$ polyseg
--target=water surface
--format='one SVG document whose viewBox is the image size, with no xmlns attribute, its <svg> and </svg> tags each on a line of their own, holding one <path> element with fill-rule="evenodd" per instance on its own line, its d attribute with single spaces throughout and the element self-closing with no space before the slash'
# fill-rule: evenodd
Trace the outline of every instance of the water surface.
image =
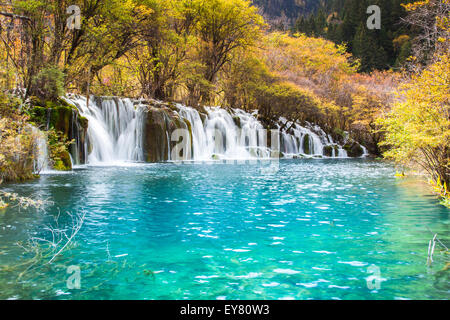
<svg viewBox="0 0 450 320">
<path fill-rule="evenodd" d="M 386 163 L 368 160 L 281 160 L 278 172 L 261 171 L 262 165 L 246 164 L 153 164 L 125 167 L 90 167 L 65 174 L 44 175 L 38 180 L 23 184 L 3 185 L 2 189 L 53 201 L 41 212 L 11 208 L 0 212 L 0 298 L 5 299 L 365 299 L 449 299 L 449 271 L 443 271 L 445 257 L 437 250 L 433 267 L 426 266 L 428 243 L 435 231 L 446 245 L 449 239 L 449 210 L 441 206 L 427 187 L 408 180 L 394 178 L 395 169 Z M 59 227 L 71 227 L 67 213 L 87 212 L 85 221 L 72 246 L 51 264 L 42 266 L 38 264 L 27 270 L 19 266 L 33 256 L 17 245 L 32 236 L 51 237 L 45 226 L 55 225 L 54 218 L 60 214 Z M 67 289 L 67 267 L 77 265 L 81 271 L 81 289 Z M 367 280 L 374 265 L 380 272 L 378 289 L 369 289 Z"/>
</svg>

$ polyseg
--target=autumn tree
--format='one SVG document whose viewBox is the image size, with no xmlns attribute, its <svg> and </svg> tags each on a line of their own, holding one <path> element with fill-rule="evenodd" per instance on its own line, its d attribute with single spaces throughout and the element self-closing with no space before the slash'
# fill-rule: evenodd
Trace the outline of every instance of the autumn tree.
<svg viewBox="0 0 450 320">
<path fill-rule="evenodd" d="M 429 66 L 420 74 L 414 75 L 411 81 L 403 85 L 399 92 L 399 100 L 393 105 L 392 110 L 383 117 L 379 121 L 386 133 L 384 144 L 390 148 L 384 155 L 404 164 L 414 163 L 419 165 L 428 172 L 435 181 L 440 180 L 450 186 L 450 62 L 450 58 L 447 53 L 436 58 L 437 62 Z"/>
<path fill-rule="evenodd" d="M 412 62 L 412 67 L 417 67 L 419 62 L 423 67 L 434 60 L 436 53 L 448 53 L 450 50 L 450 43 L 448 40 L 450 36 L 450 0 L 428 0 L 426 1 L 416 1 L 403 5 L 409 14 L 403 20 L 414 28 L 418 30 L 413 42 L 412 51 L 415 58 Z"/>
<path fill-rule="evenodd" d="M 263 18 L 258 13 L 258 9 L 252 5 L 250 0 L 195 0 L 195 15 L 198 20 L 196 24 L 196 32 L 199 38 L 198 54 L 204 79 L 212 84 L 216 82 L 218 73 L 223 69 L 224 65 L 230 61 L 233 51 L 238 49 L 247 48 L 254 44 L 259 37 L 261 29 L 265 26 Z M 201 92 L 201 98 L 206 102 L 211 99 L 209 92 Z"/>
<path fill-rule="evenodd" d="M 172 99 L 178 86 L 180 85 L 180 76 L 182 72 L 182 64 L 188 59 L 188 51 L 190 47 L 195 46 L 196 41 L 193 31 L 197 18 L 194 14 L 194 3 L 190 0 L 176 0 L 172 1 L 153 1 L 151 8 L 153 9 L 152 20 L 147 25 L 148 32 L 142 37 L 138 47 L 130 52 L 129 56 L 132 60 L 131 64 L 135 66 L 140 84 L 142 89 L 141 94 L 150 97 L 163 100 L 166 99 Z"/>
</svg>

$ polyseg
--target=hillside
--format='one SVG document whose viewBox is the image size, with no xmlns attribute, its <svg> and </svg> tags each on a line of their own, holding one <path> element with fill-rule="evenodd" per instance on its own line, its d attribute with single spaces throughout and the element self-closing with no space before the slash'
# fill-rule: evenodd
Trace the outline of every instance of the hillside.
<svg viewBox="0 0 450 320">
<path fill-rule="evenodd" d="M 326 5 L 329 0 L 253 0 L 253 3 L 261 9 L 263 15 L 270 24 L 277 26 L 284 26 L 285 28 L 293 25 L 299 16 L 303 15 L 306 16 L 314 12 L 322 5 Z"/>
</svg>

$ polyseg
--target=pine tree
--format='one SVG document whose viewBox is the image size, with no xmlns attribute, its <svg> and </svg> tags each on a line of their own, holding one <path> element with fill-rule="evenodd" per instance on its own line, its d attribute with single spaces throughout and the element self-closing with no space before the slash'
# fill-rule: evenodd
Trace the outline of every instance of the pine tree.
<svg viewBox="0 0 450 320">
<path fill-rule="evenodd" d="M 401 18 L 405 17 L 406 12 L 400 4 L 410 2 L 414 0 L 329 0 L 324 2 L 314 15 L 307 18 L 302 18 L 298 20 L 293 32 L 303 32 L 310 36 L 324 37 L 336 43 L 340 44 L 345 43 L 349 52 L 360 58 L 362 63 L 361 70 L 370 71 L 376 69 L 388 69 L 395 66 L 398 67 L 404 62 L 409 55 L 410 50 L 407 46 L 394 48 L 394 40 L 401 36 L 408 36 L 413 33 L 401 22 Z M 366 11 L 370 5 L 378 5 L 381 10 L 381 30 L 369 30 L 365 24 L 369 16 Z M 337 19 L 327 19 L 328 14 L 336 14 Z"/>
</svg>

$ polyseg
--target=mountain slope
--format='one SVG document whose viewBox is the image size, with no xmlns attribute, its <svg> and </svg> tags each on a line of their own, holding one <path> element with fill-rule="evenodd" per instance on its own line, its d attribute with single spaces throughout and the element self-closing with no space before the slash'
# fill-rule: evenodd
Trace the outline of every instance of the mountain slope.
<svg viewBox="0 0 450 320">
<path fill-rule="evenodd" d="M 253 3 L 260 8 L 263 15 L 270 23 L 275 24 L 282 24 L 286 26 L 293 24 L 297 18 L 301 15 L 308 15 L 313 12 L 322 5 L 326 4 L 328 0 L 253 0 Z"/>
</svg>

